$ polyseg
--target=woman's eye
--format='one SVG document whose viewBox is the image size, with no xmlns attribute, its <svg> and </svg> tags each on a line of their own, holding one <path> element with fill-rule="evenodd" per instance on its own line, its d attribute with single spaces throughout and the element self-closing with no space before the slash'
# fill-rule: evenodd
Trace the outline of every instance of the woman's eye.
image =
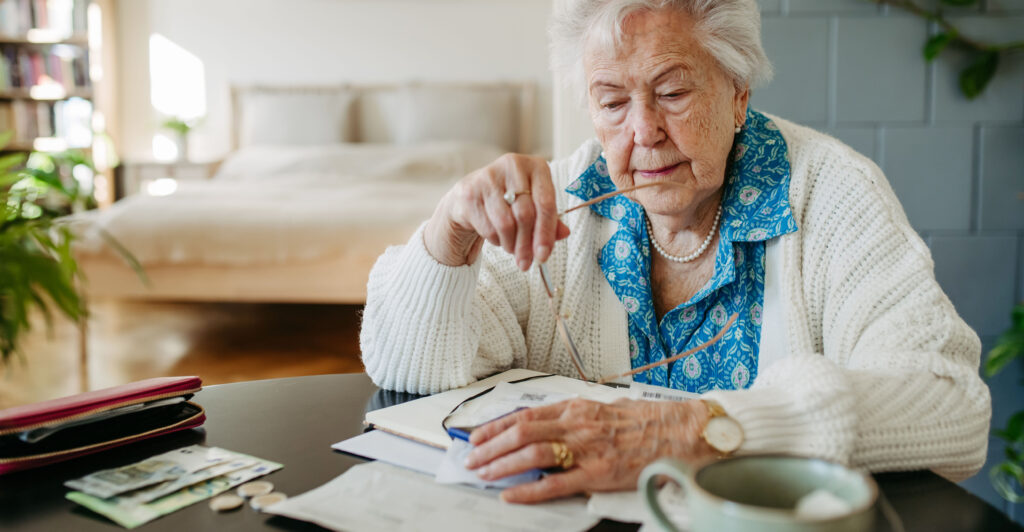
<svg viewBox="0 0 1024 532">
<path fill-rule="evenodd" d="M 623 105 L 623 104 L 624 103 L 615 101 L 616 102 L 610 102 L 602 104 L 602 108 L 608 110 L 615 110 L 619 108 Z"/>
<path fill-rule="evenodd" d="M 676 91 L 667 93 L 661 95 L 662 98 L 671 99 L 675 99 L 681 97 L 685 94 L 684 91 Z"/>
</svg>

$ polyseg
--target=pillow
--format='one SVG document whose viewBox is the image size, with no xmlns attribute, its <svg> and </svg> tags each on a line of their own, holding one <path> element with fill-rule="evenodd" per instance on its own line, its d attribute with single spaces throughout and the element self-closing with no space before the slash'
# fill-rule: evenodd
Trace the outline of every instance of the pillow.
<svg viewBox="0 0 1024 532">
<path fill-rule="evenodd" d="M 394 135 L 393 142 L 405 145 L 433 141 L 462 141 L 488 144 L 509 151 L 518 151 L 519 127 L 518 90 L 504 87 L 425 87 L 409 86 L 379 99 L 383 116 L 388 123 L 388 130 Z"/>
<path fill-rule="evenodd" d="M 503 153 L 496 147 L 474 143 L 439 141 L 405 146 L 370 143 L 297 146 L 253 146 L 237 150 L 227 157 L 213 179 L 221 181 L 271 181 L 284 184 L 314 181 L 336 184 L 350 184 L 369 185 L 383 181 L 451 181 L 490 163 Z"/>
<path fill-rule="evenodd" d="M 239 101 L 239 147 L 258 145 L 321 145 L 352 141 L 352 106 L 355 95 L 348 89 L 338 87 L 318 89 L 253 89 L 242 92 Z"/>
</svg>

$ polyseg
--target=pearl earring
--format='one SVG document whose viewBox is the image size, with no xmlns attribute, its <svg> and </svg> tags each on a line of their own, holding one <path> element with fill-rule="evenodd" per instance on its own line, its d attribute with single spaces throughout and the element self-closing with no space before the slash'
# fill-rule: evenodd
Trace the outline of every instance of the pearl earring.
<svg viewBox="0 0 1024 532">
<path fill-rule="evenodd" d="M 741 132 L 741 126 L 736 126 L 734 131 L 737 135 L 738 134 Z"/>
</svg>

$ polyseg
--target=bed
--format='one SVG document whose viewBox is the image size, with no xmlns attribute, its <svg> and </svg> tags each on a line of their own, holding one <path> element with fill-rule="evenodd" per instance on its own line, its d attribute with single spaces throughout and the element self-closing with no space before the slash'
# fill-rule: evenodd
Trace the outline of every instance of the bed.
<svg viewBox="0 0 1024 532">
<path fill-rule="evenodd" d="M 133 195 L 104 210 L 87 213 L 76 221 L 76 255 L 87 279 L 86 290 L 91 297 L 210 301 L 364 303 L 368 271 L 387 245 L 405 242 L 457 179 L 508 151 L 533 152 L 533 85 L 495 82 L 489 84 L 422 84 L 320 87 L 250 87 L 233 89 L 233 135 L 235 148 L 210 180 L 181 182 L 174 193 L 166 196 Z M 103 242 L 104 230 L 130 250 L 146 270 L 151 286 L 144 286 L 122 259 Z"/>
</svg>

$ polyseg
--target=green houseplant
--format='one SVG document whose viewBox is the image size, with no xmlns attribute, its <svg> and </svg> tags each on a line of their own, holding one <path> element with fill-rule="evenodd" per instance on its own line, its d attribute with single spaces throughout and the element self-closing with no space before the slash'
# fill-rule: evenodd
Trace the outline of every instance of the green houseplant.
<svg viewBox="0 0 1024 532">
<path fill-rule="evenodd" d="M 990 478 L 994 488 L 1004 498 L 1012 503 L 1024 502 L 1024 410 L 1014 412 L 1004 429 L 993 430 L 993 434 L 1006 442 L 1005 453 L 1005 460 L 990 470 Z M 991 378 L 1013 362 L 1024 357 L 1024 302 L 1017 304 L 1012 312 L 1012 323 L 1010 329 L 1001 335 L 995 346 L 988 354 L 984 367 L 985 375 Z"/>
<path fill-rule="evenodd" d="M 56 311 L 76 322 L 86 318 L 87 310 L 80 288 L 84 280 L 72 253 L 73 232 L 64 216 L 97 206 L 92 196 L 91 178 L 96 172 L 88 158 L 80 151 L 70 151 L 61 154 L 13 153 L 0 157 L 0 362 L 6 363 L 16 353 L 23 334 L 31 328 L 30 320 L 33 310 L 38 310 L 50 325 Z M 110 235 L 104 234 L 104 238 L 141 276 L 142 270 L 136 260 Z M 5 145 L 11 136 L 9 132 L 0 137 L 0 149 Z"/>
<path fill-rule="evenodd" d="M 961 70 L 958 80 L 961 92 L 969 100 L 975 99 L 983 92 L 995 75 L 999 67 L 1000 61 L 1010 54 L 1024 51 L 1024 39 L 1009 42 L 995 43 L 975 39 L 967 36 L 945 16 L 943 8 L 961 8 L 975 6 L 979 0 L 941 0 L 920 4 L 915 0 L 867 0 L 877 4 L 899 8 L 924 19 L 935 26 L 936 30 L 923 45 L 922 53 L 927 62 L 936 59 L 945 49 L 953 47 L 958 48 L 970 55 L 969 64 Z"/>
<path fill-rule="evenodd" d="M 199 124 L 200 119 L 191 119 L 187 120 L 179 117 L 169 117 L 160 124 L 161 128 L 166 129 L 174 133 L 175 137 L 175 143 L 178 151 L 177 155 L 180 160 L 188 160 L 188 136 L 193 129 Z"/>
</svg>

